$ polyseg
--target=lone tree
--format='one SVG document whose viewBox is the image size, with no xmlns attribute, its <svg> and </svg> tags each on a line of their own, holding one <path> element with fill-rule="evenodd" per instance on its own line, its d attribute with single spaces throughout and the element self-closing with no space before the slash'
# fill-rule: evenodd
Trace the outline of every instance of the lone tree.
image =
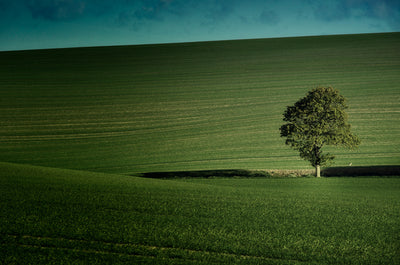
<svg viewBox="0 0 400 265">
<path fill-rule="evenodd" d="M 299 100 L 292 106 L 288 106 L 284 114 L 283 119 L 286 123 L 280 127 L 281 137 L 286 137 L 286 144 L 299 151 L 300 155 L 303 159 L 308 160 L 316 170 L 316 177 L 320 177 L 320 166 L 326 165 L 330 161 L 335 157 L 329 153 L 323 154 L 322 150 L 323 146 L 328 145 L 343 146 L 351 149 L 357 147 L 360 143 L 360 139 L 350 131 L 351 126 L 347 122 L 348 117 L 345 111 L 348 107 L 346 104 L 346 99 L 340 94 L 338 90 L 331 87 L 318 87 L 308 92 L 305 97 Z"/>
</svg>

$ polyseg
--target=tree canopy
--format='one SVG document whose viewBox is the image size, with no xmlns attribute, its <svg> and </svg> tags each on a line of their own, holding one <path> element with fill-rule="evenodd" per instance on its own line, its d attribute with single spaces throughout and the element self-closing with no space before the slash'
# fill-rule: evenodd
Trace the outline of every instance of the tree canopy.
<svg viewBox="0 0 400 265">
<path fill-rule="evenodd" d="M 328 153 L 323 153 L 323 146 L 328 145 L 341 146 L 349 148 L 356 148 L 360 143 L 360 139 L 355 135 L 351 133 L 351 127 L 348 121 L 348 116 L 345 111 L 348 107 L 346 103 L 346 99 L 340 94 L 338 90 L 332 87 L 318 87 L 309 91 L 307 95 L 299 100 L 292 106 L 288 106 L 283 115 L 285 123 L 280 128 L 281 137 L 286 137 L 286 144 L 299 151 L 301 157 L 310 162 L 312 166 L 316 168 L 316 176 L 320 177 L 320 166 L 326 165 L 330 161 L 334 159 L 334 156 Z"/>
</svg>

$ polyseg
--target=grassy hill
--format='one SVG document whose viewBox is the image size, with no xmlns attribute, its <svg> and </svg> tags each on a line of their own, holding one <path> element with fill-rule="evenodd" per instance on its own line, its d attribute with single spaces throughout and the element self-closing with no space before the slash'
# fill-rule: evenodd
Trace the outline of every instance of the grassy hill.
<svg viewBox="0 0 400 265">
<path fill-rule="evenodd" d="M 362 145 L 355 151 L 334 150 L 337 166 L 392 165 L 400 165 L 400 33 L 309 37 L 153 45 L 0 52 L 0 161 L 23 163 L 54 167 L 118 173 L 241 168 L 248 169 L 309 169 L 308 162 L 300 160 L 297 153 L 285 146 L 278 129 L 282 122 L 282 114 L 286 107 L 305 95 L 308 90 L 318 85 L 332 85 L 348 98 L 350 121 L 354 131 L 362 140 Z"/>
<path fill-rule="evenodd" d="M 248 179 L 244 178 L 184 179 L 165 180 L 147 179 L 120 175 L 88 172 L 4 163 L 0 163 L 0 259 L 3 264 L 223 264 L 399 264 L 399 260 L 400 178 L 262 178 Z"/>
</svg>

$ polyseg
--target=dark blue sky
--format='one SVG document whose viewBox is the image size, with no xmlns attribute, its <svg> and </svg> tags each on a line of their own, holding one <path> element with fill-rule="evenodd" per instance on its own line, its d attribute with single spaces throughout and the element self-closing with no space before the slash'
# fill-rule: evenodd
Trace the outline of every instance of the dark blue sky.
<svg viewBox="0 0 400 265">
<path fill-rule="evenodd" d="M 400 0 L 304 0 L 300 1 L 284 0 L 123 0 L 0 0 L 0 50 L 13 50 L 89 46 L 119 45 L 217 40 L 298 36 L 336 34 L 387 32 L 400 31 Z"/>
</svg>

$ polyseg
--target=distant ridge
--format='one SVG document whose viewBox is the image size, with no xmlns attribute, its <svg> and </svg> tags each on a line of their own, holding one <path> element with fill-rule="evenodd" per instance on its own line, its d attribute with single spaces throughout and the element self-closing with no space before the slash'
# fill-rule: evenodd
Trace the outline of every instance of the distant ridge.
<svg viewBox="0 0 400 265">
<path fill-rule="evenodd" d="M 132 44 L 101 45 L 89 46 L 75 46 L 67 47 L 45 48 L 37 48 L 18 50 L 0 50 L 0 53 L 5 52 L 13 52 L 36 51 L 56 50 L 73 49 L 86 49 L 107 48 L 130 47 L 151 46 L 174 45 L 181 45 L 204 44 L 209 44 L 223 42 L 247 41 L 272 40 L 288 39 L 305 38 L 313 38 L 328 37 L 355 36 L 365 36 L 369 35 L 374 36 L 381 34 L 383 35 L 394 34 L 398 34 L 399 32 L 392 31 L 394 32 L 363 33 L 336 34 L 320 35 L 314 35 L 292 36 L 276 37 L 254 38 L 244 38 L 232 39 L 210 40 L 203 40 L 183 42 L 176 42 L 154 43 Z"/>
</svg>

